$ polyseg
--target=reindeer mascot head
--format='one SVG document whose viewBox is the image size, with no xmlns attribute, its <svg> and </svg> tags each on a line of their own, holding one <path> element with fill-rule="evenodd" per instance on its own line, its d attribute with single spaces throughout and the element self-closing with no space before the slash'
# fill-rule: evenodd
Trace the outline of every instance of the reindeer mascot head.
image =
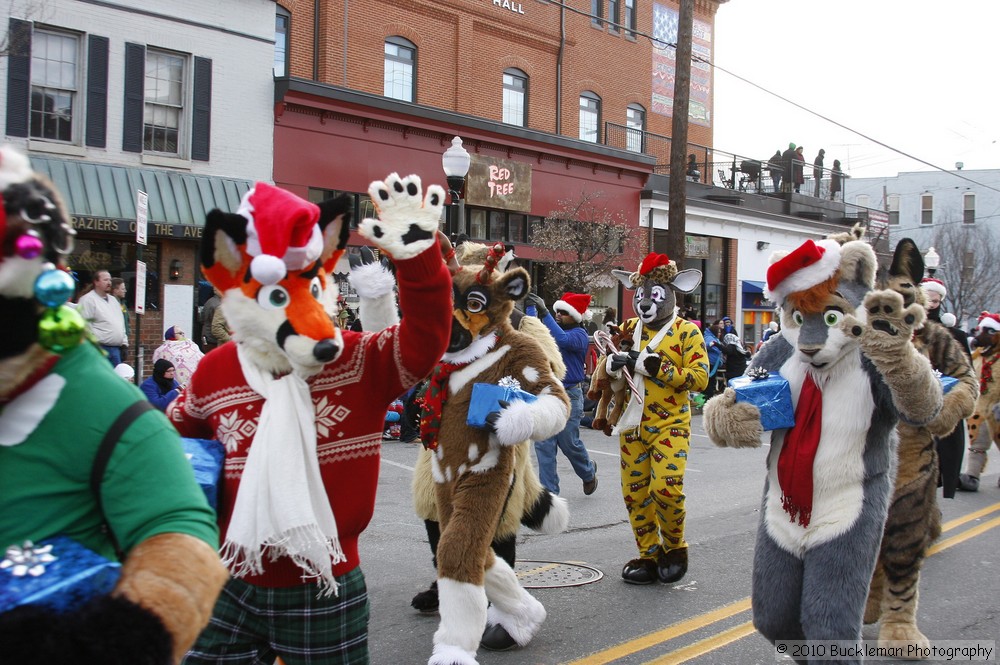
<svg viewBox="0 0 1000 665">
<path fill-rule="evenodd" d="M 58 614 L 39 605 L 22 606 L 0 614 L 0 638 L 6 660 L 41 662 L 177 662 L 207 622 L 226 575 L 216 553 L 218 538 L 213 515 L 195 480 L 173 428 L 134 386 L 122 380 L 89 335 L 83 318 L 66 303 L 75 289 L 66 267 L 74 236 L 65 207 L 51 182 L 31 170 L 27 158 L 8 147 L 0 150 L 0 449 L 0 550 L 11 554 L 56 536 L 69 536 L 80 544 L 113 560 L 119 551 L 126 555 L 120 578 L 112 592 L 74 610 Z M 99 449 L 108 453 L 104 473 L 94 472 Z M 0 567 L 0 574 L 9 580 L 13 558 Z M 58 547 L 51 554 L 71 561 Z"/>
</svg>

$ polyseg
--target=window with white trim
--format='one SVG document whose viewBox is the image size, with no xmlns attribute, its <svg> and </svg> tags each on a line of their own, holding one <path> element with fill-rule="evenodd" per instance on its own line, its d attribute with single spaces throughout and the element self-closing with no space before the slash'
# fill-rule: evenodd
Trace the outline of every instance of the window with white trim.
<svg viewBox="0 0 1000 665">
<path fill-rule="evenodd" d="M 629 151 L 638 152 L 643 152 L 644 145 L 646 114 L 645 110 L 640 104 L 629 104 L 627 108 L 626 122 L 627 130 L 626 146 Z"/>
<path fill-rule="evenodd" d="M 384 48 L 384 95 L 390 98 L 408 102 L 415 102 L 416 70 L 416 46 L 410 41 L 398 36 L 386 38 Z"/>
<path fill-rule="evenodd" d="M 526 102 L 528 87 L 528 78 L 526 73 L 516 68 L 508 68 L 503 73 L 503 100 L 502 119 L 504 123 L 523 127 L 527 126 L 526 117 Z"/>
<path fill-rule="evenodd" d="M 145 75 L 144 90 L 145 96 L 143 130 L 143 151 L 178 155 L 182 144 L 185 92 L 185 80 L 186 58 L 177 54 L 147 48 L 145 64 Z"/>
<path fill-rule="evenodd" d="M 288 11 L 282 7 L 278 6 L 276 11 L 275 30 L 275 46 L 273 72 L 273 77 L 285 77 L 289 75 L 288 68 L 288 61 L 289 45 L 288 41 L 290 33 L 290 15 Z"/>
<path fill-rule="evenodd" d="M 887 203 L 889 222 L 890 225 L 898 225 L 899 223 L 900 195 L 889 195 L 887 198 Z"/>
<path fill-rule="evenodd" d="M 975 199 L 975 193 L 964 193 L 963 198 L 963 222 L 967 224 L 974 224 L 976 216 Z"/>
<path fill-rule="evenodd" d="M 592 92 L 588 91 L 581 94 L 580 99 L 579 132 L 579 139 L 593 143 L 599 143 L 600 139 L 600 123 L 601 101 L 600 97 Z"/>
<path fill-rule="evenodd" d="M 30 138 L 68 142 L 77 142 L 80 107 L 78 94 L 80 51 L 80 39 L 78 35 L 48 30 L 35 30 L 32 36 L 31 51 L 31 77 Z"/>
<path fill-rule="evenodd" d="M 926 225 L 933 224 L 933 196 L 929 194 L 921 195 L 921 224 Z"/>
</svg>

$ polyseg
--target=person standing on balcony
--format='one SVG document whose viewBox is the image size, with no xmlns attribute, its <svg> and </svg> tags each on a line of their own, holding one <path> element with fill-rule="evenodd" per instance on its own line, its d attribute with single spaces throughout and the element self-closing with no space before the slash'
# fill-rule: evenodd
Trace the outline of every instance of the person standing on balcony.
<svg viewBox="0 0 1000 665">
<path fill-rule="evenodd" d="M 823 170 L 825 151 L 824 149 L 820 149 L 814 161 L 813 166 L 814 190 L 814 196 L 818 198 L 820 195 L 820 186 L 823 175 Z"/>
<path fill-rule="evenodd" d="M 792 142 L 786 150 L 781 155 L 781 161 L 783 168 L 783 186 L 781 190 L 784 193 L 790 193 L 792 190 L 793 174 L 793 164 L 795 160 L 795 153 L 796 145 Z"/>
<path fill-rule="evenodd" d="M 773 192 L 779 192 L 783 174 L 782 155 L 780 149 L 777 149 L 773 156 L 768 160 L 769 174 L 771 178 L 773 187 Z"/>
<path fill-rule="evenodd" d="M 793 154 L 793 173 L 794 191 L 799 194 L 801 186 L 804 182 L 804 166 L 805 162 L 804 157 L 804 150 L 803 146 L 798 146 Z"/>
<path fill-rule="evenodd" d="M 831 200 L 836 200 L 838 194 L 842 188 L 842 184 L 843 174 L 841 170 L 841 162 L 838 160 L 834 160 L 831 174 L 830 197 Z"/>
</svg>

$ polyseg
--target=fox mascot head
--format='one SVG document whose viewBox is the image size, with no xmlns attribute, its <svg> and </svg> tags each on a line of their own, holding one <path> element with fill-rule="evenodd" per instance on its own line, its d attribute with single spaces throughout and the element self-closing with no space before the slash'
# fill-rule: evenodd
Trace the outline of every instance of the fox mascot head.
<svg viewBox="0 0 1000 665">
<path fill-rule="evenodd" d="M 337 288 L 330 276 L 346 245 L 349 232 L 350 199 L 344 196 L 313 204 L 282 189 L 258 182 L 244 197 L 235 214 L 214 210 L 207 216 L 201 253 L 202 268 L 207 279 L 223 293 L 222 311 L 228 326 L 257 366 L 277 374 L 293 371 L 305 377 L 315 374 L 326 364 L 338 358 L 343 349 L 341 334 L 335 323 Z"/>
</svg>

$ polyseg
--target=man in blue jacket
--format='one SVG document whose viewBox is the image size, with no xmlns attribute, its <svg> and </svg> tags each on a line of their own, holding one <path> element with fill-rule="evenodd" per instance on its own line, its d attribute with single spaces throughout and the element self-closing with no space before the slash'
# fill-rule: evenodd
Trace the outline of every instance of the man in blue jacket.
<svg viewBox="0 0 1000 665">
<path fill-rule="evenodd" d="M 568 292 L 551 306 L 555 316 L 549 313 L 542 298 L 536 294 L 526 296 L 526 312 L 541 319 L 551 333 L 557 344 L 567 369 L 563 384 L 571 402 L 571 414 L 565 428 L 554 437 L 535 443 L 541 484 L 552 494 L 560 494 L 556 458 L 557 447 L 567 456 L 575 472 L 583 482 L 584 495 L 592 495 L 597 488 L 597 465 L 591 459 L 579 435 L 580 422 L 583 414 L 584 396 L 583 385 L 586 380 L 585 361 L 589 346 L 589 336 L 581 324 L 588 313 L 591 296 Z"/>
</svg>

